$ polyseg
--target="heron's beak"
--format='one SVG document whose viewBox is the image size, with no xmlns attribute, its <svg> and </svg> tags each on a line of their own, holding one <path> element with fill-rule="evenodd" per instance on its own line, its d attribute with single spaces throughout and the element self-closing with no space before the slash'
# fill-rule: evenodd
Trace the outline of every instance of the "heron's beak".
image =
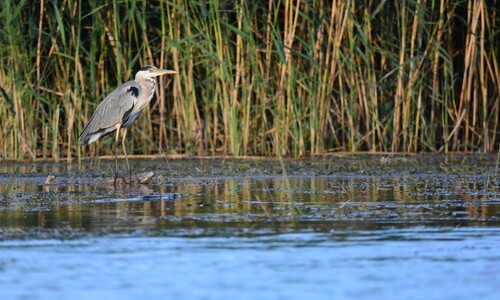
<svg viewBox="0 0 500 300">
<path fill-rule="evenodd" d="M 157 69 L 159 70 L 154 70 L 153 73 L 157 76 L 168 74 L 176 74 L 177 72 L 178 71 L 171 70 L 161 69 Z"/>
</svg>

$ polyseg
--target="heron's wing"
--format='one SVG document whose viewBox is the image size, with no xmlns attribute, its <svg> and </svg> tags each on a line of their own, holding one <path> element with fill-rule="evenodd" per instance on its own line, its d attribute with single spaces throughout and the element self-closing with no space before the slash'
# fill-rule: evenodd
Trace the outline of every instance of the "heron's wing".
<svg viewBox="0 0 500 300">
<path fill-rule="evenodd" d="M 113 132 L 122 125 L 122 122 L 128 118 L 134 107 L 141 89 L 139 85 L 134 81 L 129 81 L 116 89 L 105 98 L 102 103 L 98 106 L 89 122 L 86 125 L 79 138 L 79 142 L 81 146 L 89 144 L 95 141 L 101 137 L 109 134 Z"/>
</svg>

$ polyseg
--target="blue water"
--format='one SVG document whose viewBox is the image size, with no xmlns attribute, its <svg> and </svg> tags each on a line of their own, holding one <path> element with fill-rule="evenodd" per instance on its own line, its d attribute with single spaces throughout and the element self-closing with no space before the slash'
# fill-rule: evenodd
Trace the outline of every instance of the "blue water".
<svg viewBox="0 0 500 300">
<path fill-rule="evenodd" d="M 500 182 L 495 162 L 491 157 L 454 159 L 434 157 L 430 160 L 405 158 L 391 167 L 387 161 L 354 159 L 322 158 L 286 162 L 289 176 L 281 176 L 276 170 L 282 168 L 278 162 L 226 161 L 176 161 L 171 164 L 175 177 L 156 161 L 143 162 L 156 170 L 157 176 L 151 184 L 115 187 L 101 183 L 107 178 L 105 164 L 89 165 L 90 173 L 85 173 L 75 166 L 65 164 L 0 166 L 0 299 L 341 299 L 497 299 L 500 285 Z M 48 172 L 57 177 L 52 185 L 43 185 Z M 142 162 L 134 161 L 136 169 Z"/>
<path fill-rule="evenodd" d="M 246 236 L 215 236 L 101 237 L 66 241 L 52 240 L 5 241 L 0 243 L 0 299 L 118 299 L 354 299 L 497 299 L 500 282 L 500 229 L 496 228 L 417 228 L 350 231 L 335 231 L 323 233 L 308 232 Z"/>
</svg>

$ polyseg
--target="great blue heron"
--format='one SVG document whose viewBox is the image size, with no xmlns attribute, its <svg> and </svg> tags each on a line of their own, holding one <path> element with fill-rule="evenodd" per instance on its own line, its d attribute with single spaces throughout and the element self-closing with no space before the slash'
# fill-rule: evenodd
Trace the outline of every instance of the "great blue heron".
<svg viewBox="0 0 500 300">
<path fill-rule="evenodd" d="M 128 168 L 130 174 L 130 167 L 126 151 L 125 144 L 126 128 L 140 117 L 145 107 L 153 98 L 156 84 L 154 77 L 167 74 L 173 74 L 177 71 L 160 69 L 149 65 L 141 68 L 135 75 L 135 80 L 129 81 L 120 86 L 108 95 L 97 108 L 90 120 L 86 125 L 79 138 L 79 142 L 80 146 L 91 144 L 100 138 L 108 135 L 116 131 L 115 142 L 115 175 L 114 182 L 115 186 L 118 176 L 118 163 L 117 159 L 118 153 L 118 142 L 120 129 L 124 128 L 124 132 L 122 136 L 122 144 Z"/>
</svg>

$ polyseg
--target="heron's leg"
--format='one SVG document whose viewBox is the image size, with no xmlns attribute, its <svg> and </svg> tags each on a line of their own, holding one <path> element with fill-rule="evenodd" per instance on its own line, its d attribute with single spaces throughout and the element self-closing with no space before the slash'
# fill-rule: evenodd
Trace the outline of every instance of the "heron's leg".
<svg viewBox="0 0 500 300">
<path fill-rule="evenodd" d="M 118 127 L 116 131 L 115 142 L 115 170 L 114 185 L 116 189 L 116 184 L 118 176 L 118 162 L 117 158 L 118 154 L 118 147 L 119 133 L 119 129 Z"/>
<path fill-rule="evenodd" d="M 127 130 L 125 127 L 122 136 L 122 145 L 126 160 L 126 163 L 128 168 L 130 179 L 130 184 L 132 181 L 132 175 L 130 166 L 126 149 L 125 142 Z"/>
</svg>

